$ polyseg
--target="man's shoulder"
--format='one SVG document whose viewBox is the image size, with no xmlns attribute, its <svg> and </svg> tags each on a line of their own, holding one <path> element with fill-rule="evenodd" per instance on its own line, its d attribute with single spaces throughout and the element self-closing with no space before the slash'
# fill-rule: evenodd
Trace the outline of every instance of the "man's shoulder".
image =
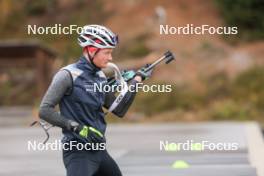
<svg viewBox="0 0 264 176">
<path fill-rule="evenodd" d="M 67 71 L 72 77 L 74 81 L 77 77 L 79 77 L 83 72 L 84 71 L 78 68 L 76 63 L 72 63 L 74 64 L 70 64 L 66 66 L 61 68 L 60 71 Z"/>
</svg>

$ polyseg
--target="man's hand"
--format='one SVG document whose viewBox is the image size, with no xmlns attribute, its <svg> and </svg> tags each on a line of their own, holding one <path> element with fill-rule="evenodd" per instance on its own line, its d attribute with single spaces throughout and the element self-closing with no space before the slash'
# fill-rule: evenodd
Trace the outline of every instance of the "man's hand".
<svg viewBox="0 0 264 176">
<path fill-rule="evenodd" d="M 142 80 L 141 76 L 135 76 L 134 79 L 138 82 L 142 82 Z"/>
<path fill-rule="evenodd" d="M 148 63 L 147 65 L 136 72 L 136 76 L 135 79 L 137 76 L 141 77 L 142 82 L 143 81 L 149 78 L 150 77 L 151 77 L 153 69 L 152 71 L 152 69 L 146 72 L 145 70 L 149 65 Z"/>
<path fill-rule="evenodd" d="M 96 143 L 104 143 L 105 141 L 105 139 L 102 133 L 96 129 L 92 127 L 78 124 L 77 122 L 71 121 L 70 120 L 70 125 L 69 129 L 74 132 L 81 136 L 81 137 L 86 138 L 91 140 L 91 142 Z"/>
<path fill-rule="evenodd" d="M 105 141 L 104 137 L 102 133 L 96 129 L 92 127 L 84 126 L 82 126 L 80 132 L 79 130 L 79 135 L 85 138 L 91 139 L 92 142 L 97 143 L 104 143 Z"/>
</svg>

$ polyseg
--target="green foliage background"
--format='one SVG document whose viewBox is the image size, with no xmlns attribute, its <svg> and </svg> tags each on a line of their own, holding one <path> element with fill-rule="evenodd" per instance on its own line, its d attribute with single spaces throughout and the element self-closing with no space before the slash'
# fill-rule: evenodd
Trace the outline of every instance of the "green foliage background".
<svg viewBox="0 0 264 176">
<path fill-rule="evenodd" d="M 215 0 L 218 7 L 224 19 L 227 24 L 233 26 L 237 26 L 240 32 L 239 37 L 242 37 L 242 39 L 247 40 L 259 40 L 264 38 L 264 1 L 260 0 Z"/>
</svg>

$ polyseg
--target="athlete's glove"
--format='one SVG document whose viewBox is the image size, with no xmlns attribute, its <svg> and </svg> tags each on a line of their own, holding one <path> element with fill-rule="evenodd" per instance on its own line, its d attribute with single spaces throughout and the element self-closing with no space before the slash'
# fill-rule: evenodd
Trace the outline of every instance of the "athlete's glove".
<svg viewBox="0 0 264 176">
<path fill-rule="evenodd" d="M 90 126 L 82 125 L 79 124 L 79 123 L 72 121 L 70 121 L 70 130 L 76 133 L 82 137 L 85 138 L 89 139 L 91 142 L 96 143 L 104 143 L 106 142 L 104 136 L 101 132 L 94 128 Z"/>
<path fill-rule="evenodd" d="M 150 64 L 146 64 L 143 68 L 139 69 L 136 73 L 136 76 L 140 76 L 142 78 L 142 82 L 143 81 L 149 78 L 150 77 L 151 77 L 153 69 L 150 70 L 146 72 L 145 70 L 148 66 L 149 67 Z"/>
</svg>

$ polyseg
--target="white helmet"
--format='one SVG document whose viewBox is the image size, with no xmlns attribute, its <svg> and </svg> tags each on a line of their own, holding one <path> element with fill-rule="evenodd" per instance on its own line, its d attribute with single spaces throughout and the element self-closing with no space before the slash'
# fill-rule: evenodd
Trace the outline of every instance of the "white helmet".
<svg viewBox="0 0 264 176">
<path fill-rule="evenodd" d="M 78 42 L 81 47 L 92 46 L 102 49 L 105 48 L 115 48 L 118 43 L 118 36 L 114 34 L 111 30 L 103 26 L 99 25 L 88 25 L 84 26 L 80 35 L 78 38 Z"/>
</svg>

